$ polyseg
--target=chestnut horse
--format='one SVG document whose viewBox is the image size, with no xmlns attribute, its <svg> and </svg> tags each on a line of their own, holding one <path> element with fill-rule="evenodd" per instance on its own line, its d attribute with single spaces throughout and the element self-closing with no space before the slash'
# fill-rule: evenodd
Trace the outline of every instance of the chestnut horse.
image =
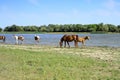
<svg viewBox="0 0 120 80">
<path fill-rule="evenodd" d="M 20 39 L 22 45 L 24 38 L 23 36 L 19 36 L 13 35 L 13 36 L 15 39 L 16 40 L 16 44 L 20 43 L 19 42 Z"/>
<path fill-rule="evenodd" d="M 2 41 L 5 42 L 6 38 L 5 36 L 0 36 L 0 40 L 4 40 Z"/>
<path fill-rule="evenodd" d="M 66 42 L 67 42 L 69 49 L 70 47 L 69 42 L 75 41 L 74 42 L 75 47 L 77 47 L 78 41 L 77 43 L 78 35 L 66 35 L 66 34 L 61 38 L 59 44 L 61 48 L 63 44 L 64 41 L 64 47 L 66 47 Z"/>
<path fill-rule="evenodd" d="M 34 38 L 37 43 L 39 43 L 40 40 L 40 36 L 35 35 Z"/>
<path fill-rule="evenodd" d="M 82 46 L 85 46 L 85 40 L 89 40 L 91 38 L 88 36 L 84 36 L 86 37 L 78 37 L 77 42 L 82 42 Z"/>
</svg>

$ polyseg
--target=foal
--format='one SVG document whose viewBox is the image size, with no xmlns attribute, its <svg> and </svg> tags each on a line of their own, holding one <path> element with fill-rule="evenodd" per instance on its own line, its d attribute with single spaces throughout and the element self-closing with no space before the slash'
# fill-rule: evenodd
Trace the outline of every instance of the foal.
<svg viewBox="0 0 120 80">
<path fill-rule="evenodd" d="M 60 47 L 62 47 L 64 41 L 64 47 L 66 47 L 66 42 L 67 42 L 69 49 L 70 47 L 69 42 L 75 41 L 74 42 L 75 47 L 77 47 L 78 43 L 77 44 L 78 35 L 67 35 L 65 34 L 60 40 L 59 45 L 60 43 Z"/>
<path fill-rule="evenodd" d="M 78 42 L 82 42 L 82 46 L 85 46 L 85 40 L 89 40 L 91 38 L 88 36 L 84 36 L 86 37 L 78 37 L 77 43 Z"/>
<path fill-rule="evenodd" d="M 19 40 L 20 40 L 22 45 L 24 38 L 23 36 L 19 36 L 13 35 L 14 39 L 15 37 L 16 43 L 17 44 L 19 44 Z"/>
<path fill-rule="evenodd" d="M 4 40 L 2 41 L 5 42 L 6 38 L 5 36 L 0 36 L 0 40 Z"/>
</svg>

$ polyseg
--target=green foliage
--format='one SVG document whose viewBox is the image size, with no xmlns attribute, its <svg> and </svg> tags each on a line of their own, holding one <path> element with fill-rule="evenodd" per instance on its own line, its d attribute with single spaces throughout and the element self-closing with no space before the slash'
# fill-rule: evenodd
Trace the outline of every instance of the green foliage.
<svg viewBox="0 0 120 80">
<path fill-rule="evenodd" d="M 38 27 L 34 26 L 27 26 L 23 27 L 24 31 L 28 31 L 37 32 L 38 31 Z"/>
<path fill-rule="evenodd" d="M 111 24 L 106 24 L 100 23 L 98 24 L 84 24 L 86 25 L 78 24 L 62 24 L 64 25 L 60 24 L 51 24 L 47 25 L 35 26 L 16 26 L 18 25 L 7 26 L 4 30 L 4 31 L 13 32 L 27 31 L 28 33 L 28 31 L 33 32 L 120 32 L 120 25 L 116 26 Z"/>
<path fill-rule="evenodd" d="M 0 32 L 2 32 L 2 30 L 4 29 L 0 28 Z"/>
<path fill-rule="evenodd" d="M 11 31 L 17 32 L 24 31 L 22 26 L 18 26 L 14 24 L 15 25 L 9 26 L 8 26 L 3 30 L 6 31 L 13 32 Z"/>
</svg>

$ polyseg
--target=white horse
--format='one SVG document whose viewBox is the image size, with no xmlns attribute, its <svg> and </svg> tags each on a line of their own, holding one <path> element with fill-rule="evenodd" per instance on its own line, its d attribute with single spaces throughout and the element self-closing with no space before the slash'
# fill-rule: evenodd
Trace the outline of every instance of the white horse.
<svg viewBox="0 0 120 80">
<path fill-rule="evenodd" d="M 39 43 L 40 40 L 40 36 L 35 35 L 34 38 L 37 43 Z"/>
<path fill-rule="evenodd" d="M 13 35 L 14 39 L 15 37 L 16 43 L 14 44 L 19 44 L 19 42 L 20 40 L 22 45 L 23 43 L 24 37 L 23 36 L 19 36 Z"/>
</svg>

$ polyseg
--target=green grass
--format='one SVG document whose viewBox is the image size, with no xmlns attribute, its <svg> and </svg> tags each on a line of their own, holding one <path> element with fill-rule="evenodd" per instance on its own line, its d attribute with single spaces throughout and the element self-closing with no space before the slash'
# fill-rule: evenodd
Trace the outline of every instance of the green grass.
<svg viewBox="0 0 120 80">
<path fill-rule="evenodd" d="M 58 48 L 46 46 L 26 45 L 2 45 L 4 44 L 0 45 L 0 80 L 119 80 L 120 78 L 120 61 L 119 56 L 120 58 L 120 48 L 99 47 L 95 47 L 77 48 Z"/>
</svg>

